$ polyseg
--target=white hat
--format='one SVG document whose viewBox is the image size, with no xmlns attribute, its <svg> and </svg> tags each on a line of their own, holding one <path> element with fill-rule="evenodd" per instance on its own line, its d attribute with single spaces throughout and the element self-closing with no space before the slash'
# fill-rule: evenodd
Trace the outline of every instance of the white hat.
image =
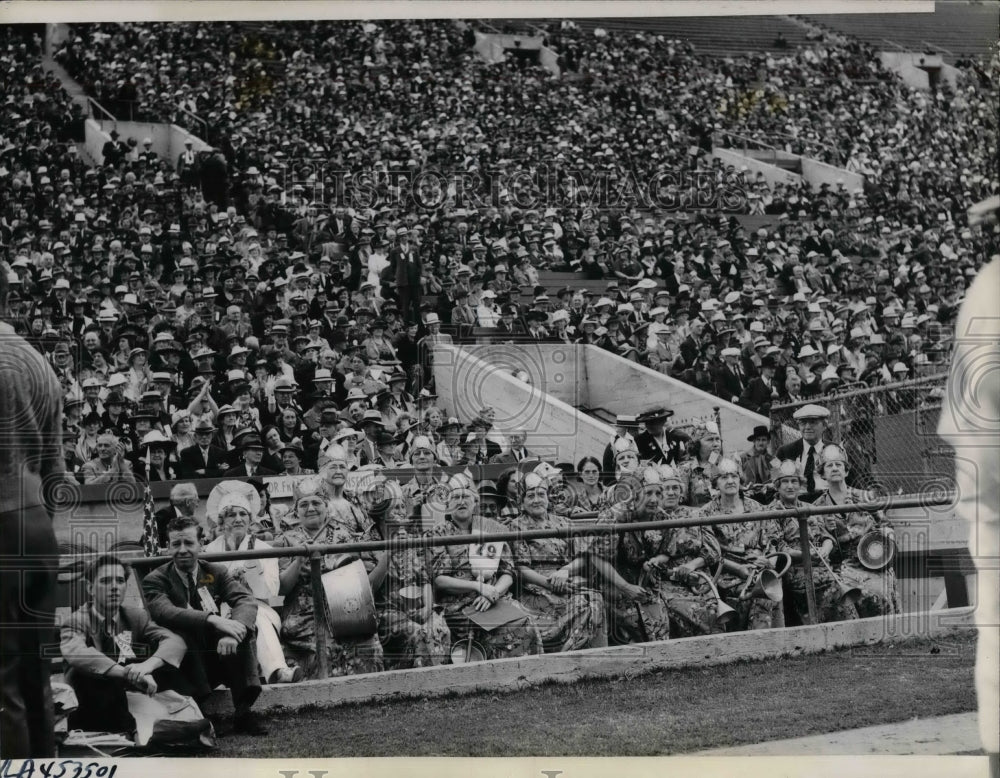
<svg viewBox="0 0 1000 778">
<path fill-rule="evenodd" d="M 426 315 L 424 320 L 426 324 L 440 324 L 440 319 L 438 314 L 432 312 L 427 314 Z"/>
<path fill-rule="evenodd" d="M 728 347 L 721 351 L 721 357 L 731 357 L 738 358 L 740 354 L 740 349 L 732 347 Z"/>
<path fill-rule="evenodd" d="M 815 404 L 808 404 L 799 409 L 793 414 L 793 418 L 797 420 L 812 419 L 821 419 L 829 417 L 830 413 L 825 407 Z"/>
<path fill-rule="evenodd" d="M 798 356 L 798 358 L 802 359 L 814 356 L 819 353 L 815 348 L 808 344 L 800 349 Z"/>
</svg>

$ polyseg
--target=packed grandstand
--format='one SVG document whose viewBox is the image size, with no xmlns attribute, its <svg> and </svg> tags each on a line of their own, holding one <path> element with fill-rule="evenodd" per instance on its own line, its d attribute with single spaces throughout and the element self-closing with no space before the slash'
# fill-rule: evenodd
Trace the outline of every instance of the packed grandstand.
<svg viewBox="0 0 1000 778">
<path fill-rule="evenodd" d="M 66 473 L 80 485 L 173 482 L 169 503 L 147 519 L 147 553 L 157 554 L 191 531 L 205 552 L 384 539 L 419 530 L 448 535 L 703 516 L 865 501 L 864 452 L 827 443 L 831 396 L 946 373 L 955 317 L 967 286 L 999 247 L 996 228 L 968 222 L 968 208 L 996 194 L 998 51 L 960 58 L 957 81 L 917 90 L 886 66 L 869 43 L 802 21 L 809 34 L 749 53 L 704 54 L 687 40 L 563 21 L 539 24 L 554 65 L 529 55 L 485 59 L 474 23 L 427 21 L 74 25 L 48 58 L 38 29 L 3 27 L 0 138 L 0 245 L 7 262 L 10 322 L 51 364 L 63 388 Z M 377 630 L 317 648 L 310 566 L 294 556 L 274 561 L 271 597 L 257 595 L 257 654 L 262 679 L 272 683 L 458 661 L 513 656 L 807 622 L 892 614 L 900 608 L 891 569 L 859 565 L 859 541 L 873 531 L 890 533 L 881 514 L 846 510 L 816 523 L 815 603 L 808 603 L 796 520 L 511 542 L 494 559 L 465 545 L 430 546 L 425 553 L 361 553 L 379 612 Z M 438 403 L 432 348 L 485 342 L 578 344 L 605 350 L 765 417 L 781 405 L 806 443 L 781 445 L 767 425 L 755 428 L 743 451 L 725 450 L 713 419 L 672 430 L 670 396 L 652 397 L 644 414 L 619 414 L 607 446 L 573 462 L 539 460 L 519 429 L 504 429 L 488 407 L 465 419 Z M 85 112 L 46 63 L 53 61 L 105 115 L 124 121 L 177 124 L 195 137 L 175 159 L 157 155 L 152 139 L 113 132 L 94 158 L 83 150 Z M 816 159 L 850 175 L 819 185 L 779 182 L 711 154 L 716 146 L 748 144 Z M 297 476 L 289 510 L 271 506 L 264 477 Z M 785 603 L 746 583 L 784 564 Z M 211 490 L 205 524 L 193 519 L 201 479 L 226 479 Z M 142 585 L 154 617 L 170 618 L 150 574 Z M 461 468 L 502 464 L 496 479 L 475 483 Z M 354 563 L 331 554 L 323 559 L 325 574 Z M 492 625 L 468 618 L 505 609 Z M 401 484 L 379 472 L 412 470 Z M 77 637 L 63 628 L 64 653 Z M 861 593 L 842 598 L 844 580 Z"/>
</svg>

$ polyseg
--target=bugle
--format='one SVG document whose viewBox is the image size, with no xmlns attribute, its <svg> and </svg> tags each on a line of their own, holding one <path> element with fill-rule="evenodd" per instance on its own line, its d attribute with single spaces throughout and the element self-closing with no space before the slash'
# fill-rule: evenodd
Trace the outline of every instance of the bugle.
<svg viewBox="0 0 1000 778">
<path fill-rule="evenodd" d="M 779 552 L 766 557 L 761 557 L 751 560 L 746 564 L 741 564 L 730 559 L 723 559 L 724 570 L 744 578 L 745 582 L 739 593 L 738 600 L 746 600 L 758 597 L 764 597 L 775 602 L 780 602 L 784 599 L 781 579 L 791 567 L 792 559 L 787 553 Z"/>
<path fill-rule="evenodd" d="M 737 615 L 736 610 L 725 603 L 725 602 L 719 593 L 711 576 L 700 570 L 696 570 L 688 574 L 694 577 L 703 580 L 716 601 L 716 622 L 719 626 L 726 627 Z"/>
<path fill-rule="evenodd" d="M 812 550 L 826 568 L 838 586 L 839 598 L 842 601 L 846 601 L 853 605 L 856 604 L 862 595 L 861 587 L 849 585 L 844 582 L 843 578 L 835 573 L 825 556 L 823 556 L 815 546 L 811 544 Z"/>
</svg>

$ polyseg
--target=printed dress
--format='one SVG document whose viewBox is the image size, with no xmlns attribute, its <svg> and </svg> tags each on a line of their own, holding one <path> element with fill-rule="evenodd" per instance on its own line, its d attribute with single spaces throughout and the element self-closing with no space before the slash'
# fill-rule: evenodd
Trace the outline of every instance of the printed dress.
<svg viewBox="0 0 1000 778">
<path fill-rule="evenodd" d="M 895 574 L 891 565 L 880 571 L 872 571 L 862 566 L 858 560 L 858 546 L 862 537 L 870 532 L 887 527 L 880 515 L 845 509 L 844 513 L 825 515 L 826 529 L 835 537 L 841 536 L 846 532 L 850 534 L 850 540 L 839 545 L 832 556 L 833 569 L 850 585 L 859 587 L 863 592 L 855 606 L 861 618 L 900 613 L 900 606 Z M 868 501 L 865 492 L 849 486 L 845 505 Z M 814 501 L 814 505 L 836 505 L 829 491 L 825 491 Z"/>
<path fill-rule="evenodd" d="M 618 592 L 610 582 L 602 580 L 601 585 L 606 604 L 608 624 L 608 641 L 614 645 L 664 640 L 670 638 L 670 620 L 666 598 L 657 583 L 644 580 L 643 563 L 660 553 L 664 543 L 663 533 L 659 529 L 645 531 L 580 538 L 581 551 L 585 551 L 612 564 L 619 574 L 629 583 L 642 586 L 647 589 L 648 595 L 635 602 Z M 616 503 L 599 514 L 597 524 L 621 524 L 636 522 L 633 511 L 623 503 Z M 665 518 L 664 514 L 658 513 L 651 521 Z"/>
<path fill-rule="evenodd" d="M 819 623 L 856 619 L 858 615 L 855 606 L 841 597 L 838 581 L 821 560 L 813 560 L 812 569 L 818 619 Z M 810 624 L 809 618 L 804 567 L 800 562 L 793 565 L 789 573 L 785 576 L 787 589 L 791 594 L 793 608 L 803 624 Z M 800 550 L 800 537 L 798 519 L 791 517 L 782 522 L 782 539 L 779 550 L 786 551 Z M 825 539 L 831 538 L 822 515 L 808 518 L 809 541 L 818 549 Z M 767 506 L 767 510 L 779 510 L 807 505 L 798 501 L 795 506 L 786 506 L 778 499 Z"/>
<path fill-rule="evenodd" d="M 373 592 L 378 619 L 378 635 L 382 645 L 386 669 L 405 669 L 443 664 L 448 657 L 451 644 L 451 634 L 440 606 L 434 606 L 427 621 L 423 620 L 427 604 L 423 600 L 424 586 L 431 582 L 428 567 L 430 560 L 430 549 L 389 550 L 388 569 L 380 587 Z M 362 559 L 369 573 L 377 566 L 379 555 L 375 552 L 362 552 Z M 362 541 L 380 541 L 384 539 L 377 527 L 373 526 L 363 537 Z"/>
<path fill-rule="evenodd" d="M 569 592 L 559 595 L 532 583 L 520 583 L 518 599 L 536 618 L 546 653 L 573 650 L 607 645 L 604 599 L 600 592 L 588 586 L 585 576 L 578 575 L 569 577 Z M 516 566 L 525 566 L 546 578 L 578 558 L 577 541 L 572 538 L 544 538 L 518 541 L 513 544 L 513 554 Z M 567 517 L 549 514 L 540 520 L 524 514 L 510 522 L 509 529 L 521 531 L 536 529 L 562 529 L 573 525 Z"/>
<path fill-rule="evenodd" d="M 497 602 L 520 612 L 524 615 L 488 631 L 473 623 L 465 612 L 477 598 L 477 592 L 450 593 L 437 589 L 435 595 L 450 629 L 453 642 L 462 643 L 470 638 L 483 648 L 486 659 L 513 657 L 543 653 L 541 637 L 533 616 L 508 593 Z M 461 544 L 432 548 L 432 577 L 449 576 L 469 581 L 477 580 L 469 555 L 478 553 L 482 548 Z M 504 526 L 493 520 L 475 516 L 468 532 L 447 520 L 434 529 L 434 535 L 443 536 L 504 532 Z M 484 579 L 486 583 L 494 583 L 506 574 L 516 578 L 510 546 L 504 544 L 499 553 L 499 564 L 495 573 Z"/>
<path fill-rule="evenodd" d="M 285 596 L 282 621 L 281 638 L 287 654 L 302 668 L 306 679 L 318 678 L 318 665 L 316 652 L 315 607 L 326 608 L 326 603 L 318 604 L 313 601 L 310 564 L 302 563 L 299 578 L 292 590 Z M 377 634 L 362 638 L 336 639 L 328 628 L 326 642 L 327 660 L 330 677 L 375 672 L 383 670 L 383 652 Z M 288 529 L 270 544 L 276 548 L 302 546 L 309 542 L 324 544 L 344 543 L 356 540 L 358 536 L 349 532 L 342 524 L 327 522 L 315 537 L 299 525 Z M 323 573 L 330 572 L 343 560 L 338 556 L 328 555 L 323 558 Z M 293 562 L 293 557 L 279 559 L 280 570 L 285 571 Z"/>
<path fill-rule="evenodd" d="M 768 556 L 775 551 L 781 538 L 781 527 L 775 520 L 767 520 L 715 525 L 714 531 L 721 545 L 724 556 L 741 565 L 749 565 L 747 554 L 755 551 Z M 739 618 L 735 628 L 740 630 L 784 627 L 783 605 L 764 596 L 740 598 L 747 581 L 735 574 L 723 571 L 715 584 L 727 604 L 737 610 Z M 702 516 L 725 515 L 718 498 L 714 498 L 701 509 Z M 743 512 L 763 511 L 761 504 L 749 497 L 742 497 Z"/>
<path fill-rule="evenodd" d="M 724 628 L 717 623 L 718 610 L 715 595 L 701 576 L 683 580 L 680 576 L 667 572 L 659 573 L 654 570 L 651 575 L 659 579 L 659 588 L 666 600 L 670 615 L 670 637 L 675 638 L 724 632 Z M 664 532 L 664 540 L 658 553 L 667 556 L 666 571 L 672 571 L 676 568 L 700 558 L 704 560 L 702 571 L 711 578 L 721 559 L 721 553 L 718 542 L 710 527 L 678 527 Z M 681 506 L 672 512 L 663 514 L 665 519 L 687 518 L 696 514 L 695 510 Z"/>
</svg>

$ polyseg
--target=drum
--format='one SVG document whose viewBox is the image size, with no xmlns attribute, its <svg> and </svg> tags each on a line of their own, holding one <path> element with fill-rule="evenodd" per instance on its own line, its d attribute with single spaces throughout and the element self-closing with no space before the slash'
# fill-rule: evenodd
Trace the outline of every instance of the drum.
<svg viewBox="0 0 1000 778">
<path fill-rule="evenodd" d="M 368 637 L 376 632 L 377 626 L 375 603 L 364 564 L 359 559 L 336 570 L 326 573 L 321 578 L 327 602 L 329 625 L 334 636 L 339 638 Z"/>
</svg>

